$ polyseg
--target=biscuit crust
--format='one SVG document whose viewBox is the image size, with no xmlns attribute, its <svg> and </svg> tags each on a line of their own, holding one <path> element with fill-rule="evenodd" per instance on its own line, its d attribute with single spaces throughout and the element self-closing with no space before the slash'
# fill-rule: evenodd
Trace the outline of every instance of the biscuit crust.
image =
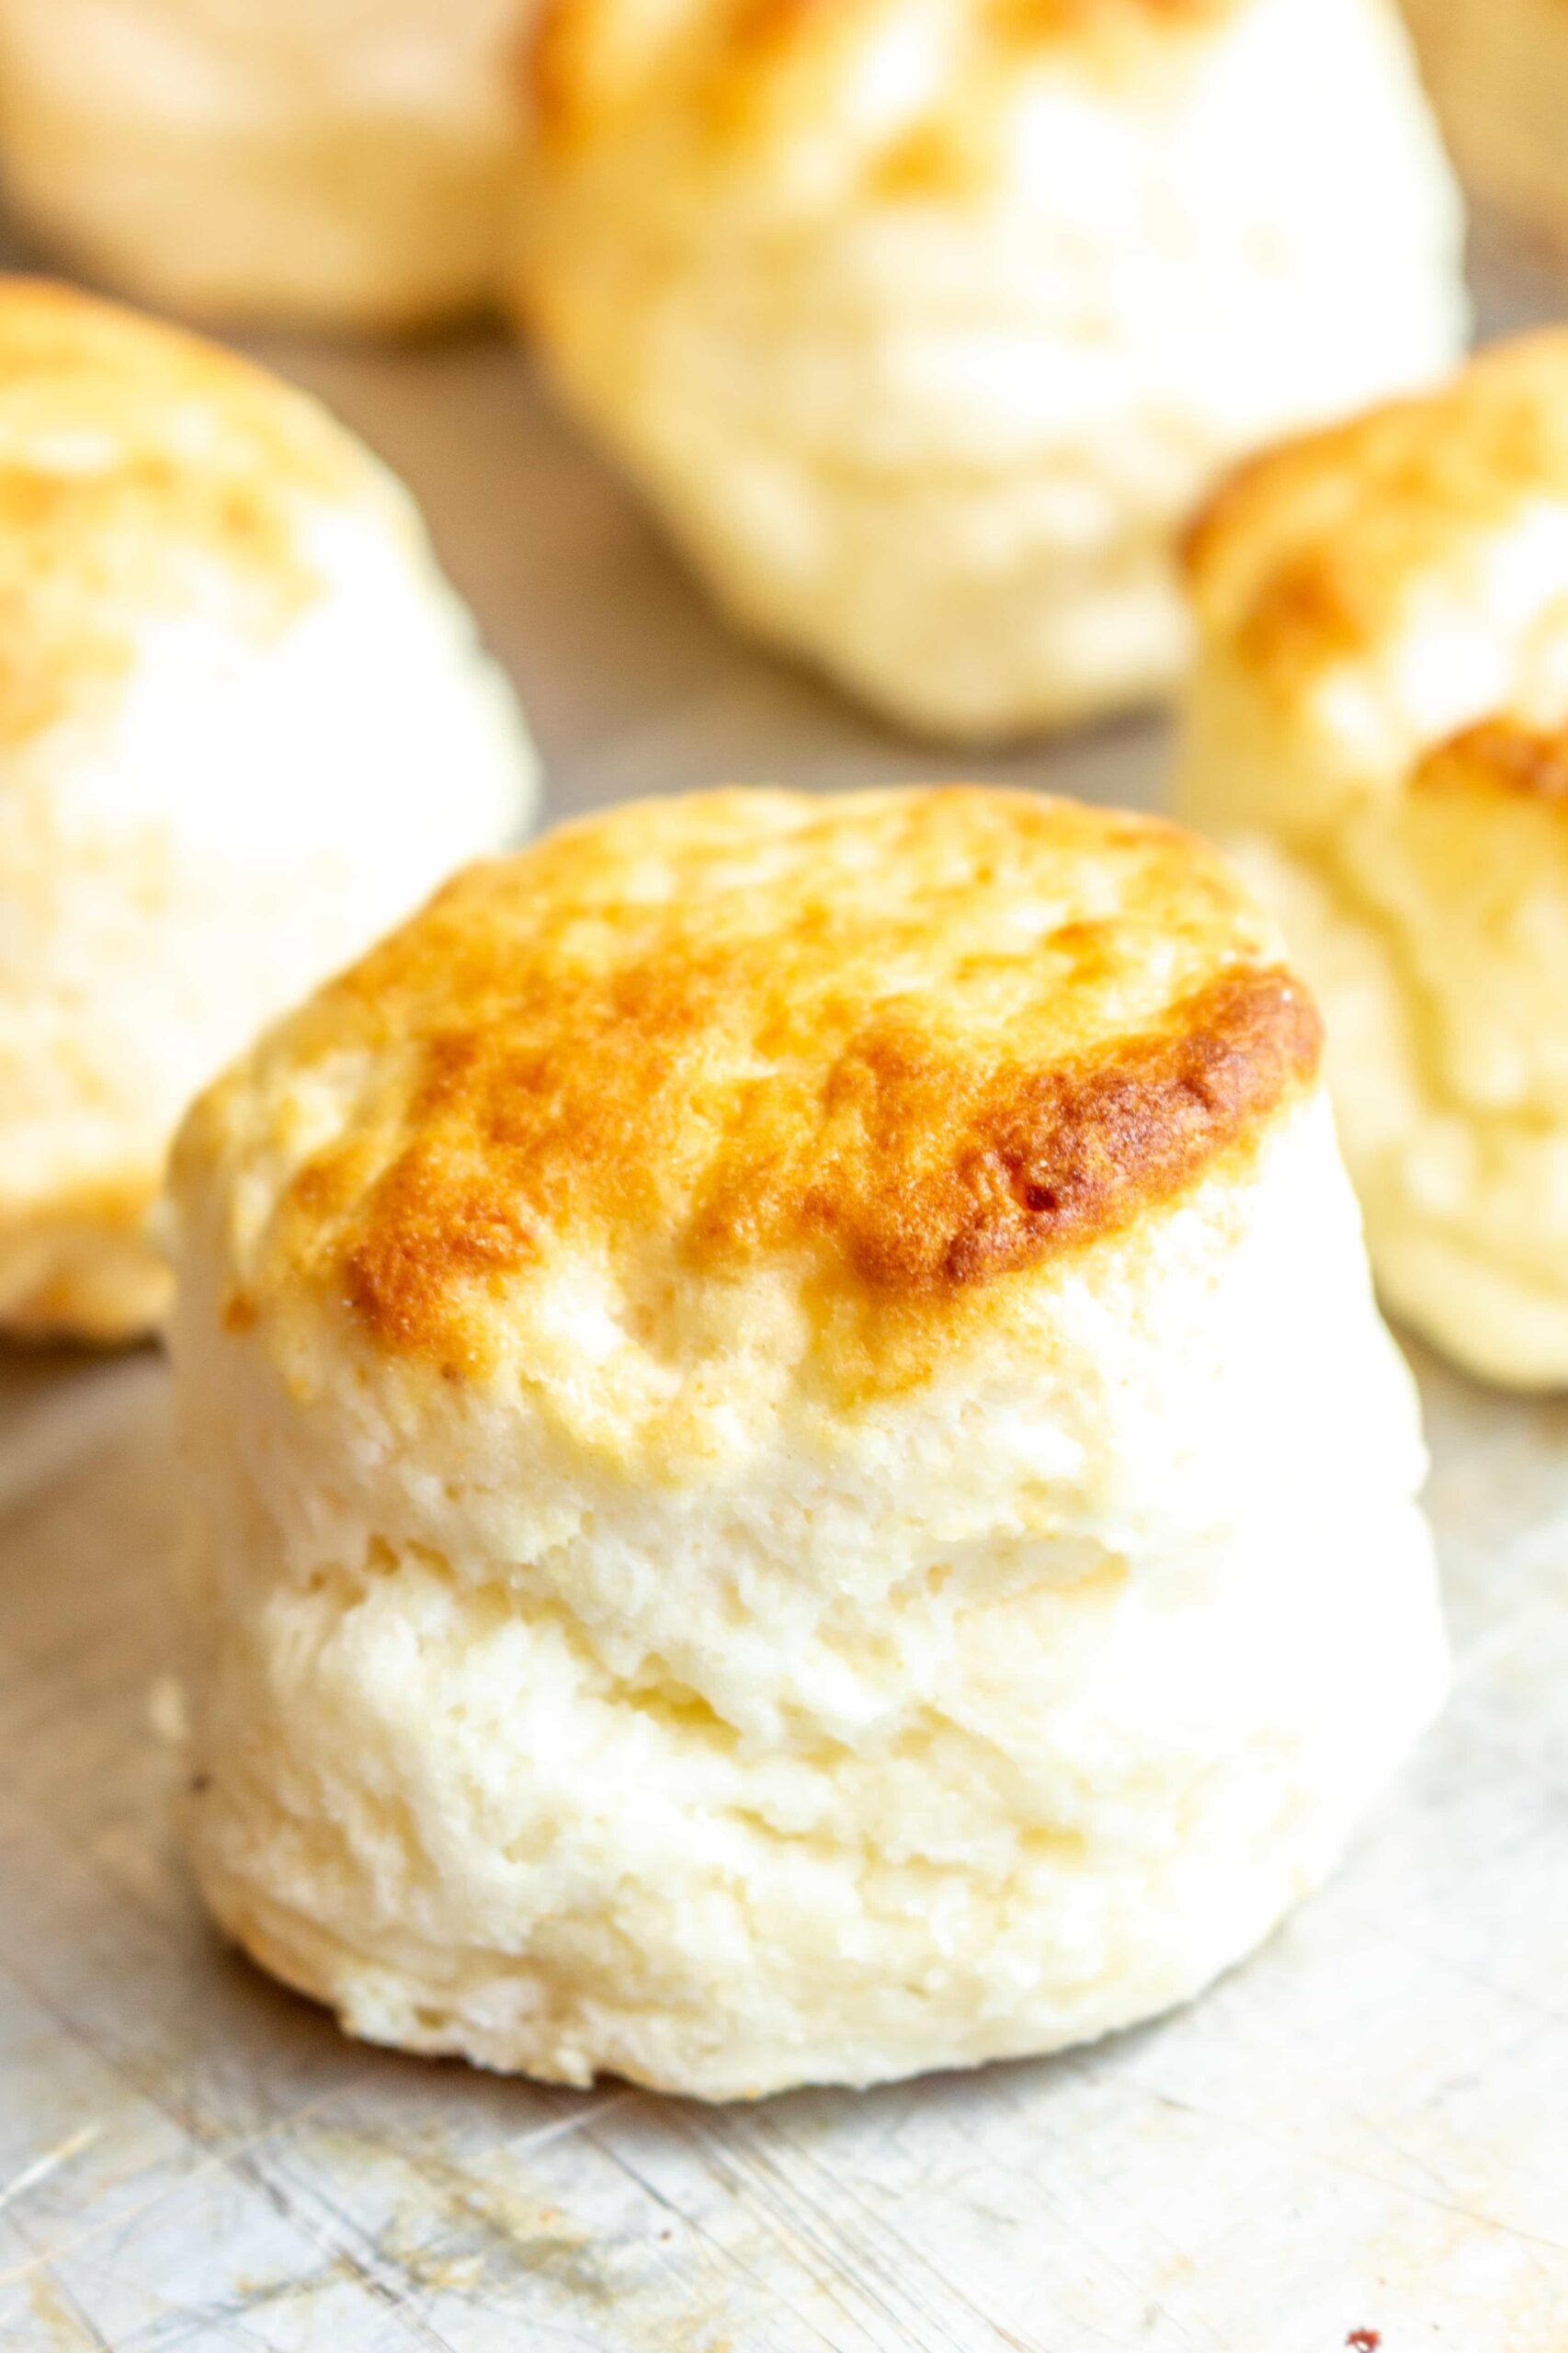
<svg viewBox="0 0 1568 2353">
<path fill-rule="evenodd" d="M 817 0 L 720 0 L 718 6 L 688 1 L 653 13 L 629 10 L 622 0 L 547 0 L 528 49 L 528 92 L 539 134 L 560 153 L 606 135 L 623 108 L 684 104 L 714 156 L 806 127 L 811 105 L 887 29 L 887 0 L 843 0 L 827 8 Z M 1212 30 L 1237 13 L 1244 0 L 984 0 L 957 14 L 950 36 L 958 77 L 934 92 L 934 116 L 960 112 L 966 97 L 982 101 L 990 77 L 1053 58 L 1100 67 L 1132 61 Z"/>
<path fill-rule="evenodd" d="M 569 1250 L 668 1255 L 671 1266 L 718 1277 L 769 1258 L 800 1266 L 814 1285 L 870 1310 L 941 1316 L 963 1295 L 1130 1225 L 1259 1133 L 1317 1068 L 1317 1017 L 1221 865 L 1174 827 L 1014 793 L 955 787 L 841 797 L 729 792 L 631 807 L 573 826 L 511 861 L 474 869 L 285 1029 L 258 1063 L 199 1112 L 187 1150 L 200 1151 L 260 1086 L 264 1120 L 286 1130 L 294 1102 L 328 1068 L 359 1073 L 328 1140 L 293 1170 L 273 1224 L 272 1281 L 300 1275 L 342 1297 L 375 1347 L 479 1362 L 499 1293 Z"/>
<path fill-rule="evenodd" d="M 244 634 L 265 642 L 289 626 L 322 590 L 301 540 L 302 502 L 373 503 L 383 495 L 376 468 L 309 402 L 233 353 L 47 280 L 0 277 L 0 745 L 17 745 L 85 705 L 129 668 L 150 611 L 187 609 L 198 593 Z"/>
<path fill-rule="evenodd" d="M 1206 634 L 1223 639 L 1233 658 L 1280 697 L 1304 695 L 1329 666 L 1372 654 L 1408 620 L 1411 600 L 1433 572 L 1478 541 L 1510 529 L 1533 503 L 1568 497 L 1568 329 L 1553 326 L 1484 350 L 1437 392 L 1387 404 L 1340 426 L 1305 435 L 1244 462 L 1222 484 L 1186 535 L 1184 557 L 1187 585 Z"/>
<path fill-rule="evenodd" d="M 1568 813 L 1568 722 L 1554 726 L 1533 726 L 1506 712 L 1460 731 L 1425 756 L 1412 779 L 1413 792 L 1437 795 L 1473 792 L 1496 794 L 1559 813 Z"/>
</svg>

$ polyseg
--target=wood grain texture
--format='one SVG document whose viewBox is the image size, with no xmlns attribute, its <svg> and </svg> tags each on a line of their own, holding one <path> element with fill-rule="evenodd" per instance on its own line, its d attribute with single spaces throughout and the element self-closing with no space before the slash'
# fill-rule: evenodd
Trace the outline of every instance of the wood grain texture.
<svg viewBox="0 0 1568 2353">
<path fill-rule="evenodd" d="M 1458 1688 L 1445 1720 L 1330 1889 L 1198 2007 L 1078 2055 L 856 2095 L 804 2094 L 732 2112 L 702 2110 L 609 2086 L 585 2096 L 536 2089 L 362 2049 L 218 1947 L 199 1915 L 167 1825 L 176 1776 L 165 1569 L 178 1526 L 162 1368 L 151 1353 L 119 1361 L 12 1357 L 0 1374 L 0 2347 L 396 2353 L 1335 2353 L 1355 2329 L 1379 2330 L 1386 2353 L 1562 2353 L 1568 2341 L 1568 1409 L 1495 1399 L 1423 1362 Z M 737 777 L 833 784 L 950 771 L 723 636 L 608 480 L 551 419 L 501 346 L 473 341 L 387 358 L 273 352 L 373 438 L 426 498 L 449 560 L 525 687 L 551 768 L 555 813 L 628 792 Z M 1137 803 L 1151 798 L 1159 736 L 1123 727 L 980 770 Z M 1489 260 L 1499 320 L 1568 303 L 1510 256 Z"/>
</svg>

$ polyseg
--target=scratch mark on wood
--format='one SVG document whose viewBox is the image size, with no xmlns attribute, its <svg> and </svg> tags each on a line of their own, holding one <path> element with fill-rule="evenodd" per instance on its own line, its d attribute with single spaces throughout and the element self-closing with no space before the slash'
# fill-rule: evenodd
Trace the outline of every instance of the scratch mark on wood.
<svg viewBox="0 0 1568 2353">
<path fill-rule="evenodd" d="M 623 2091 L 608 2096 L 587 2107 L 506 2141 L 506 2147 L 512 2155 L 531 2154 L 583 2131 L 618 2110 L 631 2105 L 645 2096 L 629 2087 Z"/>
<path fill-rule="evenodd" d="M 770 2279 L 709 2231 L 702 2222 L 663 2194 L 624 2154 L 592 2131 L 587 2136 L 599 2154 L 633 2183 L 635 2187 L 709 2247 L 723 2265 L 736 2271 L 765 2290 L 774 2302 L 812 2330 L 818 2342 L 831 2353 L 849 2353 L 847 2349 L 822 2333 L 818 2325 L 784 2293 L 776 2279 Z M 831 2282 L 822 2283 L 846 2319 L 853 2320 Z"/>
<path fill-rule="evenodd" d="M 78 2341 L 92 2348 L 94 2353 L 114 2353 L 114 2348 L 82 2305 L 78 2298 L 56 2273 L 50 2271 L 44 2277 L 63 2317 L 78 2333 Z"/>
<path fill-rule="evenodd" d="M 900 2276 L 912 2270 L 923 2272 L 966 2313 L 981 2324 L 1010 2353 L 1050 2353 L 1042 2345 L 1023 2340 L 973 2301 L 972 2297 L 921 2248 L 883 2220 L 856 2188 L 848 2176 L 825 2167 L 793 2138 L 788 2139 L 794 2163 L 820 2176 L 833 2200 L 855 2208 L 873 2234 L 884 2235 L 892 2242 Z M 1072 2232 L 1101 2261 L 1140 2294 L 1147 2291 L 1081 2230 Z M 1155 2298 L 1151 2305 L 1190 2342 L 1192 2333 Z M 759 2166 L 777 2171 L 762 2150 L 752 2150 L 752 2160 Z M 1040 2198 L 1054 2207 L 1059 2204 L 1042 2186 L 1036 2184 Z M 971 2353 L 971 2342 L 960 2347 L 960 2353 Z"/>
<path fill-rule="evenodd" d="M 377 2249 L 332 2200 L 315 2194 L 311 2202 L 321 2205 L 344 2235 L 341 2240 L 320 2226 L 309 2207 L 261 2168 L 256 2150 L 248 2150 L 225 2159 L 226 2169 L 256 2190 L 332 2263 L 341 2266 L 365 2292 L 389 2313 L 412 2339 L 427 2348 L 427 2353 L 456 2353 L 450 2343 L 401 2297 L 393 2284 L 381 2277 L 376 2268 Z"/>
<path fill-rule="evenodd" d="M 695 2124 L 681 2117 L 678 2127 L 718 2179 L 733 2192 L 744 2193 L 748 2177 L 758 2201 L 767 2209 L 781 2237 L 803 2250 L 803 2260 L 814 2256 L 825 2279 L 843 2277 L 851 2282 L 856 2291 L 901 2331 L 901 2345 L 912 2320 L 928 2333 L 937 2332 L 945 2345 L 965 2353 L 960 2342 L 901 2279 L 891 2278 L 873 2250 L 858 2244 L 834 2220 L 800 2195 L 780 2171 L 757 2147 L 742 2152 L 725 2147 L 725 2128 L 722 2122 Z M 868 2276 L 867 2253 L 881 2282 Z"/>
<path fill-rule="evenodd" d="M 206 2148 L 200 2160 L 177 2175 L 146 2200 L 120 2213 L 108 2216 L 25 2262 L 0 2270 L 0 2288 L 17 2285 L 42 2268 L 62 2261 L 109 2234 L 141 2222 L 169 2200 L 230 2165 L 235 2155 L 243 2155 L 293 2130 L 350 2094 L 352 2086 L 338 2086 L 329 2092 L 309 2101 L 230 2149 L 197 2143 L 187 2133 L 192 2146 Z"/>
<path fill-rule="evenodd" d="M 68 2164 L 100 2137 L 102 2126 L 96 2122 L 83 2127 L 51 2150 L 32 2160 L 0 2188 L 0 2212 Z"/>
<path fill-rule="evenodd" d="M 1392 2197 L 1402 2198 L 1517 2244 L 1568 2257 L 1568 2244 L 1519 2227 L 1456 2201 L 1388 2178 L 1369 2168 L 1356 2165 L 1293 2138 L 1270 2133 L 1256 2125 L 1205 2109 L 1169 2094 L 1137 2086 L 1147 2097 L 1174 2111 L 1228 2127 L 1244 2137 L 1289 2151 L 1291 2154 L 1348 2178 L 1364 2181 Z"/>
</svg>

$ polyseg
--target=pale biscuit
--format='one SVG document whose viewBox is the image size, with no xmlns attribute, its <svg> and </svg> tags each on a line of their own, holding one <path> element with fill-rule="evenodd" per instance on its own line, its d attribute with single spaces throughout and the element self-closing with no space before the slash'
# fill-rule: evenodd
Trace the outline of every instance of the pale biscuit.
<svg viewBox="0 0 1568 2353">
<path fill-rule="evenodd" d="M 1190 574 L 1202 645 L 1186 717 L 1177 799 L 1184 813 L 1232 842 L 1277 912 L 1328 1019 L 1328 1063 L 1346 1156 L 1363 1200 L 1374 1267 L 1391 1306 L 1461 1362 L 1492 1379 L 1534 1387 L 1568 1381 L 1568 333 L 1555 330 L 1488 351 L 1439 394 L 1399 404 L 1259 460 L 1221 494 L 1190 541 Z"/>
<path fill-rule="evenodd" d="M 192 1853 L 218 1920 L 257 1958 L 368 2037 L 578 2084 L 602 2070 L 710 2097 L 889 2076 L 1075 2042 L 1185 1998 L 1249 1948 L 1317 1879 L 1438 1701 L 1444 1674 L 1411 1385 L 1378 1318 L 1316 1070 L 1316 1015 L 1221 862 L 1172 827 L 1025 796 L 956 788 L 829 798 L 733 792 L 620 810 L 469 875 L 268 1039 L 192 1113 L 175 1159 L 181 1284 L 174 1362 L 194 1488 Z"/>
<path fill-rule="evenodd" d="M 855 0 L 811 7 L 743 0 L 551 0 L 534 56 L 534 123 L 517 213 L 518 306 L 565 400 L 622 461 L 727 608 L 756 634 L 805 655 L 900 722 L 952 737 L 1001 737 L 1143 699 L 1171 685 L 1187 650 L 1172 533 L 1226 462 L 1275 433 L 1434 376 L 1460 344 L 1460 210 L 1398 21 L 1381 0 Z"/>
<path fill-rule="evenodd" d="M 53 248 L 108 284 L 169 309 L 204 318 L 382 329 L 418 326 L 487 303 L 495 289 L 517 122 L 517 63 L 528 0 L 0 0 L 0 168 L 16 210 Z"/>
<path fill-rule="evenodd" d="M 0 280 L 0 1327 L 116 1338 L 146 1328 L 166 1299 L 167 1277 L 146 1226 L 170 1133 L 190 1097 L 256 1030 L 420 899 L 450 868 L 514 832 L 532 794 L 531 757 L 513 700 L 437 569 L 407 496 L 354 440 L 304 398 L 248 364 L 131 313 L 38 281 Z"/>
</svg>

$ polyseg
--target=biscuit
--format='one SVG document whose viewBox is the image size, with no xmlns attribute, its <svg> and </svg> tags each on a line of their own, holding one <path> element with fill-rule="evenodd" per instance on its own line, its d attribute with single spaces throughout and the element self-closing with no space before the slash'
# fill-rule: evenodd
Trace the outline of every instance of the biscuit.
<svg viewBox="0 0 1568 2353">
<path fill-rule="evenodd" d="M 409 499 L 367 452 L 312 403 L 245 362 L 128 313 L 45 283 L 0 279 L 0 1328 L 118 1339 L 147 1328 L 165 1303 L 169 1278 L 147 1230 L 168 1140 L 188 1100 L 256 1029 L 418 902 L 451 868 L 513 832 L 531 793 L 531 759 L 514 702 L 438 571 Z"/>
<path fill-rule="evenodd" d="M 805 656 L 901 723 L 952 738 L 1002 738 L 1146 699 L 1172 685 L 1187 649 L 1170 543 L 1190 506 L 1242 449 L 1441 372 L 1462 339 L 1459 207 L 1399 23 L 1381 0 L 843 0 L 825 9 L 744 0 L 551 0 L 534 50 L 532 125 L 519 194 L 515 278 L 518 308 L 564 400 L 618 457 L 729 612 L 760 637 Z"/>
<path fill-rule="evenodd" d="M 193 1859 L 217 1919 L 256 1958 L 369 2038 L 574 2084 L 604 2071 L 708 2098 L 879 2079 L 1080 2041 L 1193 1995 L 1314 1884 L 1437 1703 L 1444 1677 L 1412 1387 L 1378 1316 L 1317 1072 L 1316 1014 L 1219 858 L 1168 825 L 1018 794 L 954 787 L 826 797 L 736 790 L 619 809 L 470 873 L 274 1033 L 193 1110 L 174 1160 L 181 1285 L 173 1358 L 197 1518 L 191 1591 Z"/>
<path fill-rule="evenodd" d="M 1328 1064 L 1346 1157 L 1364 1206 L 1374 1268 L 1391 1308 L 1466 1367 L 1496 1381 L 1547 1388 L 1568 1378 L 1568 335 L 1557 329 L 1489 349 L 1438 394 L 1392 406 L 1256 460 L 1221 493 L 1190 540 L 1189 574 L 1202 645 L 1185 717 L 1177 799 L 1183 813 L 1232 843 L 1278 914 L 1328 1022 Z"/>
<path fill-rule="evenodd" d="M 516 125 L 516 57 L 528 6 L 520 0 L 0 0 L 0 168 L 15 210 L 52 248 L 104 282 L 169 310 L 209 319 L 372 329 L 421 326 L 490 301 L 495 288 Z"/>
</svg>

